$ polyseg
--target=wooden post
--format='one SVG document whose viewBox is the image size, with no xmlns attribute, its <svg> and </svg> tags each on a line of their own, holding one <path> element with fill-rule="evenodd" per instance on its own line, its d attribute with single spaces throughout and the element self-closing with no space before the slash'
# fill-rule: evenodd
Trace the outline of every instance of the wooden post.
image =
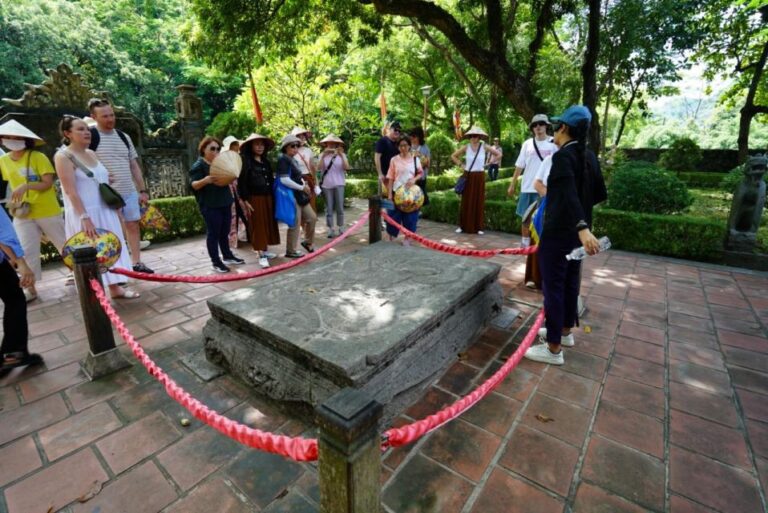
<svg viewBox="0 0 768 513">
<path fill-rule="evenodd" d="M 369 209 L 370 213 L 369 222 L 369 244 L 372 244 L 381 241 L 382 237 L 381 198 L 377 196 L 373 196 L 369 198 Z"/>
<path fill-rule="evenodd" d="M 318 467 L 320 494 L 320 513 L 376 513 L 380 511 L 380 487 L 381 445 L 378 426 L 384 407 L 362 391 L 346 387 L 316 408 L 316 419 L 319 430 L 319 452 Z"/>
<path fill-rule="evenodd" d="M 85 360 L 81 362 L 81 367 L 89 379 L 93 380 L 131 365 L 129 361 L 117 350 L 111 324 L 109 319 L 99 303 L 90 285 L 91 278 L 95 278 L 102 285 L 101 275 L 96 259 L 97 252 L 95 248 L 90 246 L 80 246 L 75 248 L 74 253 L 75 268 L 74 274 L 89 345 L 89 352 Z"/>
</svg>

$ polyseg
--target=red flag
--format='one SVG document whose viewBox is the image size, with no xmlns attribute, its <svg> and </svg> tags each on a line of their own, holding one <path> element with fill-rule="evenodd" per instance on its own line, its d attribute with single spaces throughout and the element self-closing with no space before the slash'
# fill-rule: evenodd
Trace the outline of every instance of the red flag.
<svg viewBox="0 0 768 513">
<path fill-rule="evenodd" d="M 387 116 L 387 110 L 385 94 L 384 93 L 382 89 L 379 100 L 380 102 L 380 113 L 382 122 L 386 120 Z"/>
<path fill-rule="evenodd" d="M 250 89 L 253 108 L 254 115 L 256 120 L 259 125 L 263 124 L 263 116 L 262 112 L 256 91 L 251 71 L 249 69 L 248 73 L 250 81 Z"/>
<path fill-rule="evenodd" d="M 463 133 L 462 135 L 460 116 L 460 111 L 456 108 L 453 115 L 453 122 L 456 140 L 461 140 Z"/>
</svg>

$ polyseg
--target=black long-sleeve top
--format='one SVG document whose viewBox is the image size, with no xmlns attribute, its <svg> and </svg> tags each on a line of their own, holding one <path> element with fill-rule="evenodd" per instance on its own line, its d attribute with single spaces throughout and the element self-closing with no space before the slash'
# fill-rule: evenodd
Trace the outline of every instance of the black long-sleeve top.
<svg viewBox="0 0 768 513">
<path fill-rule="evenodd" d="M 585 169 L 584 162 L 578 153 L 576 141 L 570 141 L 552 156 L 552 168 L 547 181 L 547 199 L 542 237 L 576 235 L 579 229 L 592 226 L 592 210 L 594 205 L 603 201 L 608 197 L 605 184 L 597 158 L 591 150 L 586 149 L 586 159 L 588 164 Z"/>
<path fill-rule="evenodd" d="M 238 193 L 240 197 L 246 200 L 252 196 L 267 196 L 271 195 L 275 178 L 269 160 L 264 157 L 260 162 L 251 157 L 244 157 L 243 167 L 238 182 Z M 246 162 L 245 158 L 250 158 L 252 162 Z"/>
</svg>

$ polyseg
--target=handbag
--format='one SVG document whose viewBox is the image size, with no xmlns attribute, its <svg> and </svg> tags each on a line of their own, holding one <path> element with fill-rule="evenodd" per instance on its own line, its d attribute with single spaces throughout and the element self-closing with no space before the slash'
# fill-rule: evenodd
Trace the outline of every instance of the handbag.
<svg viewBox="0 0 768 513">
<path fill-rule="evenodd" d="M 465 171 L 459 179 L 454 187 L 454 192 L 459 195 L 462 195 L 465 189 L 468 177 L 467 176 L 469 171 Z M 481 142 L 477 152 L 476 152 L 472 161 L 469 167 L 470 171 L 473 168 L 483 144 L 482 142 Z"/>
<path fill-rule="evenodd" d="M 16 201 L 8 200 L 7 205 L 8 210 L 12 217 L 22 219 L 27 218 L 31 212 L 31 204 L 23 199 L 26 195 L 26 190 L 21 201 Z M 29 183 L 30 160 L 32 151 L 28 151 L 27 155 L 26 178 L 26 183 Z"/>
<path fill-rule="evenodd" d="M 274 189 L 275 205 L 275 219 L 286 224 L 290 227 L 293 227 L 296 223 L 296 210 L 294 200 L 293 191 L 282 184 L 279 178 L 275 181 Z"/>
<path fill-rule="evenodd" d="M 81 169 L 87 176 L 95 181 L 98 185 L 98 190 L 103 201 L 112 209 L 119 209 L 125 207 L 125 202 L 123 198 L 112 186 L 107 183 L 103 183 L 98 181 L 88 167 L 81 163 L 73 154 L 66 150 L 63 150 L 65 154 L 72 161 L 76 168 Z"/>
<path fill-rule="evenodd" d="M 310 203 L 310 197 L 307 193 L 303 191 L 293 190 L 293 193 L 297 204 L 302 207 Z"/>
</svg>

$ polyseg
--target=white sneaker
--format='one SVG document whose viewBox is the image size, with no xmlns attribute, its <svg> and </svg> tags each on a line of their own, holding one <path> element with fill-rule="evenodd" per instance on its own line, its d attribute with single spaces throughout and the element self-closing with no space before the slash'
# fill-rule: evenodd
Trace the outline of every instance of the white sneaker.
<svg viewBox="0 0 768 513">
<path fill-rule="evenodd" d="M 147 240 L 141 240 L 140 243 L 140 250 L 144 250 L 150 246 L 151 244 L 151 242 Z"/>
<path fill-rule="evenodd" d="M 259 258 L 258 263 L 261 268 L 267 268 L 270 266 L 269 263 L 268 259 L 265 257 L 263 256 Z"/>
<path fill-rule="evenodd" d="M 564 365 L 564 360 L 563 351 L 561 350 L 558 354 L 551 353 L 547 345 L 548 344 L 539 344 L 531 347 L 527 350 L 524 356 L 527 359 L 548 364 L 557 365 Z"/>
<path fill-rule="evenodd" d="M 456 229 L 455 232 L 456 233 L 462 233 L 463 231 L 461 227 L 460 227 Z"/>
<path fill-rule="evenodd" d="M 477 233 L 479 235 L 484 235 L 484 231 L 479 230 Z"/>
<path fill-rule="evenodd" d="M 262 257 L 264 257 L 268 259 L 273 259 L 277 257 L 277 254 L 267 251 L 265 251 L 261 253 Z"/>
<path fill-rule="evenodd" d="M 565 347 L 573 347 L 575 344 L 575 340 L 572 332 L 571 334 L 561 336 L 561 345 Z M 546 341 L 547 329 L 545 328 L 540 328 L 538 332 L 539 337 L 542 341 Z"/>
</svg>

